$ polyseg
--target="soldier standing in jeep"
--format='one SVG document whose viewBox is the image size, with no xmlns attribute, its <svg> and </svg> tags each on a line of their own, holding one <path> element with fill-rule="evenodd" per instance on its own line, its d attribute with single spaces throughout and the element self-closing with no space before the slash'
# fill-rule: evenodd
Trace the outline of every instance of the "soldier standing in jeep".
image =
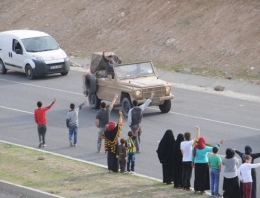
<svg viewBox="0 0 260 198">
<path fill-rule="evenodd" d="M 102 58 L 106 64 L 106 75 L 109 76 L 107 75 L 112 75 L 112 78 L 114 78 L 114 74 L 113 65 L 117 64 L 116 63 L 114 60 L 114 59 L 113 55 L 109 55 L 108 58 L 109 59 L 106 59 L 105 54 L 106 51 L 107 53 L 107 49 L 105 50 L 104 50 L 102 54 Z"/>
<path fill-rule="evenodd" d="M 138 102 L 137 100 L 133 100 L 133 108 L 129 110 L 128 115 L 128 124 L 132 131 L 133 132 L 135 132 L 139 126 L 140 123 L 141 125 L 143 114 L 142 116 L 142 111 L 151 103 L 152 99 L 154 96 L 155 95 L 154 92 L 151 92 L 151 96 L 145 102 L 145 103 L 139 106 L 138 107 Z M 141 132 L 141 127 L 138 132 L 138 135 L 136 139 L 135 138 L 136 153 L 138 154 L 140 153 L 139 148 Z"/>
</svg>

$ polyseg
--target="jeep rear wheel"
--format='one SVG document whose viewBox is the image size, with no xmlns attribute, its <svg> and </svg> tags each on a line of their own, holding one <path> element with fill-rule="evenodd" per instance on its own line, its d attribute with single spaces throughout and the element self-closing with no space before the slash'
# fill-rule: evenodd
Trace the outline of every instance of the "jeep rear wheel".
<svg viewBox="0 0 260 198">
<path fill-rule="evenodd" d="M 86 89 L 88 93 L 96 93 L 97 91 L 97 84 L 95 76 L 92 74 L 87 74 L 85 78 L 85 83 Z"/>
<path fill-rule="evenodd" d="M 123 97 L 122 104 L 122 111 L 125 117 L 129 116 L 128 115 L 129 110 L 132 108 L 132 104 L 129 97 L 125 97 L 124 99 Z"/>
<path fill-rule="evenodd" d="M 161 105 L 159 105 L 159 109 L 160 109 L 162 113 L 168 113 L 170 111 L 171 107 L 171 100 L 165 100 L 163 104 Z"/>
<path fill-rule="evenodd" d="M 100 106 L 100 104 L 101 100 L 97 97 L 96 93 L 91 93 L 88 95 L 88 99 L 90 107 L 94 109 L 98 109 Z"/>
</svg>

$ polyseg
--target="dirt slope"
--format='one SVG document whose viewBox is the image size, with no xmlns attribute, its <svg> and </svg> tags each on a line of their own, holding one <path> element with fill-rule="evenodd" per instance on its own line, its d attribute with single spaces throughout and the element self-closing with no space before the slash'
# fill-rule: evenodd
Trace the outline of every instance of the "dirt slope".
<svg viewBox="0 0 260 198">
<path fill-rule="evenodd" d="M 92 51 L 101 51 L 106 48 L 118 54 L 124 62 L 142 60 L 152 60 L 157 67 L 166 67 L 171 70 L 192 73 L 198 73 L 209 76 L 234 77 L 241 79 L 248 79 L 252 82 L 260 82 L 260 48 L 260 0 L 220 0 L 216 1 L 202 0 L 171 0 L 167 1 L 163 0 L 83 0 L 0 0 L 0 31 L 15 29 L 34 29 L 46 32 L 52 35 L 70 55 L 90 58 Z"/>
</svg>

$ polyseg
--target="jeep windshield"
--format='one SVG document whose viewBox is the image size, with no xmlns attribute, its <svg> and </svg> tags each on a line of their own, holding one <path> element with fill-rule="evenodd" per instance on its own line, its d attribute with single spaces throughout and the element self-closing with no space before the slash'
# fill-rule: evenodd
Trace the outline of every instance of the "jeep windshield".
<svg viewBox="0 0 260 198">
<path fill-rule="evenodd" d="M 59 47 L 57 43 L 56 43 L 52 37 L 48 36 L 44 36 L 42 37 L 37 37 L 22 39 L 22 41 L 24 45 L 27 52 L 37 52 L 48 51 L 55 50 L 59 49 Z"/>
<path fill-rule="evenodd" d="M 155 75 L 154 70 L 154 69 L 151 62 L 142 62 L 140 63 L 135 63 L 123 65 L 118 65 L 114 66 L 114 70 L 115 74 L 119 79 L 134 78 L 142 76 L 146 76 Z"/>
</svg>

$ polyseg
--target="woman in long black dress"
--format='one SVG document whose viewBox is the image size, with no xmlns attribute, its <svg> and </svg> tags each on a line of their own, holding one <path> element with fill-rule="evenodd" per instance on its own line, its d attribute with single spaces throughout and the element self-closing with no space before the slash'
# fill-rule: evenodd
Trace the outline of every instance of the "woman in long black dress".
<svg viewBox="0 0 260 198">
<path fill-rule="evenodd" d="M 162 163 L 163 175 L 163 183 L 170 184 L 173 182 L 174 175 L 173 174 L 174 147 L 175 139 L 172 130 L 167 130 L 161 140 L 158 147 L 157 152 L 160 163 Z"/>
<path fill-rule="evenodd" d="M 180 145 L 183 140 L 184 142 L 184 135 L 182 134 L 178 134 L 176 141 L 174 145 L 174 188 L 181 188 L 183 187 L 182 180 L 182 154 L 180 149 Z"/>
<path fill-rule="evenodd" d="M 119 118 L 117 126 L 115 126 L 115 122 L 114 121 L 110 121 L 106 128 L 105 132 L 103 133 L 103 137 L 105 140 L 105 150 L 107 153 L 107 160 L 108 168 L 109 172 L 118 172 L 118 160 L 116 157 L 117 148 L 118 144 L 118 140 L 120 136 L 121 130 L 123 123 L 123 115 L 122 111 L 119 111 L 120 118 Z"/>
</svg>

